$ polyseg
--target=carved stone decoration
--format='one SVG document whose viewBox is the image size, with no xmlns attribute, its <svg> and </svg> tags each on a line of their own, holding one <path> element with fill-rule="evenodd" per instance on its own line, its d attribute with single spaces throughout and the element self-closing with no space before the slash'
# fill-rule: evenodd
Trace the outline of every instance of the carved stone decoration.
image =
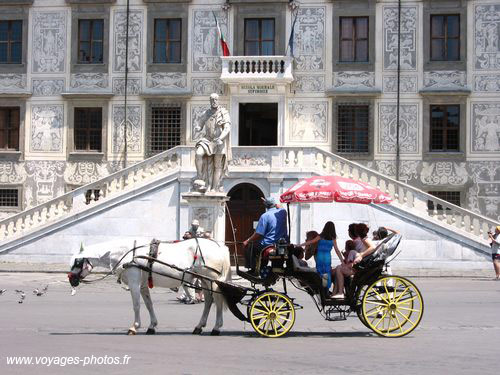
<svg viewBox="0 0 500 375">
<path fill-rule="evenodd" d="M 193 95 L 200 95 L 207 96 L 212 93 L 216 93 L 220 95 L 225 95 L 224 83 L 220 79 L 206 78 L 193 78 L 192 83 Z"/>
<path fill-rule="evenodd" d="M 400 76 L 400 93 L 418 93 L 417 76 Z M 383 93 L 397 93 L 397 76 L 383 76 Z"/>
<path fill-rule="evenodd" d="M 202 119 L 203 116 L 210 107 L 210 105 L 208 104 L 204 104 L 202 105 L 191 105 L 191 140 L 193 141 L 197 141 L 201 138 L 202 134 L 202 132 L 196 132 L 195 129 L 196 126 L 201 123 Z"/>
<path fill-rule="evenodd" d="M 233 153 L 232 159 L 229 163 L 230 166 L 239 167 L 249 167 L 266 166 L 270 166 L 270 161 L 268 157 L 263 155 L 259 153 L 254 153 L 246 152 L 242 154 Z"/>
<path fill-rule="evenodd" d="M 468 193 L 469 209 L 473 210 L 496 220 L 500 220 L 500 164 L 496 161 L 489 161 L 485 162 L 470 162 L 469 167 L 474 185 L 469 189 Z"/>
<path fill-rule="evenodd" d="M 500 151 L 500 124 L 499 120 L 500 116 L 500 103 L 473 103 L 472 108 L 471 135 L 473 153 L 474 152 L 491 153 L 498 154 Z"/>
<path fill-rule="evenodd" d="M 499 41 L 500 35 L 500 4 L 475 5 L 474 26 L 474 68 L 477 70 L 500 70 L 500 45 Z"/>
<path fill-rule="evenodd" d="M 192 72 L 221 72 L 221 61 L 220 57 L 222 54 L 214 18 L 212 10 L 198 10 L 193 10 L 192 36 Z M 228 23 L 227 12 L 220 11 L 215 11 L 218 22 L 222 32 L 228 39 L 230 37 L 228 33 L 229 27 Z"/>
<path fill-rule="evenodd" d="M 9 161 L 0 162 L 0 183 L 5 184 L 19 184 L 23 183 L 26 179 L 26 174 L 23 167 L 22 163 L 18 163 Z"/>
<path fill-rule="evenodd" d="M 139 95 L 142 90 L 142 82 L 140 78 L 130 78 L 129 76 L 127 84 L 127 95 Z M 117 95 L 125 95 L 125 78 L 113 78 L 112 83 L 113 89 L 113 93 Z"/>
<path fill-rule="evenodd" d="M 420 161 L 416 160 L 400 160 L 399 177 L 400 181 L 407 183 L 418 178 L 418 173 L 417 169 L 419 166 Z M 378 160 L 374 162 L 375 164 L 375 169 L 379 172 L 389 177 L 395 178 L 396 174 L 396 162 L 393 160 Z M 373 165 L 367 165 L 369 168 L 373 168 Z"/>
<path fill-rule="evenodd" d="M 325 75 L 301 75 L 297 74 L 293 83 L 293 87 L 296 92 L 301 93 L 321 93 L 325 91 Z"/>
<path fill-rule="evenodd" d="M 447 185 L 460 186 L 465 184 L 469 180 L 469 176 L 465 162 L 456 163 L 454 162 L 422 162 L 422 170 L 420 174 L 420 179 L 423 184 L 430 185 Z"/>
<path fill-rule="evenodd" d="M 328 101 L 303 102 L 291 101 L 289 105 L 289 109 L 291 125 L 291 141 L 312 142 L 317 142 L 324 143 L 328 142 L 327 122 L 328 112 Z"/>
<path fill-rule="evenodd" d="M 403 154 L 410 154 L 417 153 L 419 148 L 418 135 L 418 104 L 400 104 L 400 119 L 399 142 L 400 152 Z M 397 125 L 397 105 L 393 104 L 379 104 L 379 152 L 384 153 L 396 153 L 397 139 L 396 141 Z"/>
<path fill-rule="evenodd" d="M 466 84 L 466 73 L 462 71 L 432 71 L 428 72 L 424 72 L 424 87 L 428 89 L 440 89 L 451 90 L 464 89 Z"/>
<path fill-rule="evenodd" d="M 320 71 L 324 70 L 325 34 L 325 21 L 326 7 L 300 7 L 298 11 L 296 24 L 294 30 L 294 35 L 295 47 L 294 51 L 296 66 L 295 71 Z"/>
<path fill-rule="evenodd" d="M 135 9 L 130 11 L 129 17 L 128 52 L 128 67 L 129 72 L 142 72 L 142 59 L 141 55 L 142 47 L 142 35 L 144 27 L 143 18 L 144 20 L 143 10 Z M 126 29 L 126 12 L 123 10 L 116 10 L 114 13 L 113 23 L 114 21 L 114 29 L 113 33 L 114 37 L 113 54 L 113 72 L 125 72 Z"/>
<path fill-rule="evenodd" d="M 370 89 L 374 88 L 375 84 L 375 76 L 373 72 L 365 72 L 347 71 L 342 72 L 334 73 L 333 84 L 334 88 L 351 89 Z"/>
<path fill-rule="evenodd" d="M 187 84 L 187 77 L 185 73 L 148 73 L 146 80 L 146 87 L 153 89 L 182 89 L 186 88 Z"/>
<path fill-rule="evenodd" d="M 63 115 L 64 111 L 64 105 L 32 105 L 31 110 L 31 129 L 30 150 L 33 152 L 62 152 Z"/>
<path fill-rule="evenodd" d="M 70 87 L 73 89 L 91 90 L 95 90 L 104 89 L 108 87 L 108 75 L 104 73 L 79 73 L 75 74 L 71 74 Z"/>
<path fill-rule="evenodd" d="M 25 206 L 29 207 L 41 204 L 57 196 L 64 194 L 64 180 L 63 178 L 65 166 L 65 162 L 61 161 L 29 161 L 25 163 L 25 168 L 27 179 L 24 186 L 25 198 Z"/>
<path fill-rule="evenodd" d="M 500 74 L 490 74 L 486 75 L 474 75 L 474 91 L 479 92 L 500 92 Z"/>
<path fill-rule="evenodd" d="M 108 175 L 108 173 L 105 165 L 98 163 L 86 161 L 81 161 L 83 162 L 67 163 L 66 168 L 64 172 L 64 179 L 65 183 L 73 185 L 85 185 L 96 181 Z"/>
<path fill-rule="evenodd" d="M 59 94 L 64 91 L 65 85 L 65 78 L 51 78 L 49 79 L 33 79 L 32 84 L 33 96 L 54 96 Z"/>
<path fill-rule="evenodd" d="M 142 109 L 141 105 L 127 105 L 127 150 L 130 152 L 141 152 L 142 118 Z M 112 153 L 118 153 L 123 152 L 124 142 L 124 105 L 113 105 L 112 112 L 113 125 L 112 146 Z"/>
<path fill-rule="evenodd" d="M 416 70 L 417 52 L 416 44 L 417 38 L 417 34 L 418 14 L 416 6 L 403 6 L 401 9 L 401 26 L 400 43 L 401 47 L 400 58 L 400 65 L 402 70 Z M 398 6 L 387 6 L 383 8 L 384 55 L 384 70 L 397 70 L 398 34 Z"/>
<path fill-rule="evenodd" d="M 67 26 L 67 11 L 58 11 L 56 12 L 34 12 L 33 16 L 32 67 L 32 73 L 65 73 L 67 34 L 66 30 Z"/>
<path fill-rule="evenodd" d="M 13 73 L 9 74 L 0 74 L 0 91 L 4 91 L 7 92 L 12 91 L 16 91 L 26 89 L 26 74 L 16 74 Z"/>
</svg>

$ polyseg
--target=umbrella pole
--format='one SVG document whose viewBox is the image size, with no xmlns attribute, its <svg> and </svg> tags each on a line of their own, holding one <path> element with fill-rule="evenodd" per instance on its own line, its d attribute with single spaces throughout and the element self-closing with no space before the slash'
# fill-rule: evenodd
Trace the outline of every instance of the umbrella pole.
<svg viewBox="0 0 500 375">
<path fill-rule="evenodd" d="M 288 227 L 288 239 L 290 243 L 291 241 L 291 228 L 290 211 L 290 203 L 287 203 L 287 209 Z"/>
</svg>

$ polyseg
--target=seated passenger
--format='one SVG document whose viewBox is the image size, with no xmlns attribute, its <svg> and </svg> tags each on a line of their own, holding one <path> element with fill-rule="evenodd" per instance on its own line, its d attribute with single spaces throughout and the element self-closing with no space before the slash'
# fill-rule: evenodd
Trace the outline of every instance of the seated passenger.
<svg viewBox="0 0 500 375">
<path fill-rule="evenodd" d="M 373 238 L 374 246 L 377 247 L 379 243 L 383 241 L 389 234 L 389 232 L 390 232 L 394 234 L 399 234 L 399 231 L 386 227 L 380 227 L 375 231 L 373 233 Z M 392 270 L 390 264 L 391 263 L 386 263 L 384 267 L 385 267 L 385 273 L 388 275 L 392 275 Z M 375 252 L 377 253 L 380 251 L 378 250 Z"/>
<path fill-rule="evenodd" d="M 353 224 L 349 225 L 349 235 L 352 239 L 354 245 L 354 249 L 349 251 L 347 261 L 336 268 L 335 271 L 336 283 L 333 292 L 332 298 L 339 299 L 344 299 L 344 280 L 345 276 L 352 276 L 354 273 L 353 265 L 359 263 L 362 258 L 372 253 L 375 249 L 375 247 L 367 237 L 369 231 L 369 227 L 363 223 Z"/>
<path fill-rule="evenodd" d="M 340 260 L 342 261 L 342 256 L 338 248 L 336 240 L 337 237 L 334 223 L 330 221 L 325 224 L 325 225 L 321 233 L 314 238 L 301 244 L 300 246 L 309 246 L 317 243 L 316 260 L 316 267 L 317 271 L 323 279 L 325 285 L 323 285 L 328 291 L 332 283 L 331 274 L 331 251 L 333 246 Z"/>
</svg>

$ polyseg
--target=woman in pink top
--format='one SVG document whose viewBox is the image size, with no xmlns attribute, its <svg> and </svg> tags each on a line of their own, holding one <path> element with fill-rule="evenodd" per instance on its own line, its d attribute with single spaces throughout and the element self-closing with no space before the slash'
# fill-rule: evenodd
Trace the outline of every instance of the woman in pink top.
<svg viewBox="0 0 500 375">
<path fill-rule="evenodd" d="M 354 249 L 348 252 L 346 261 L 335 268 L 335 275 L 336 281 L 333 292 L 332 298 L 339 299 L 344 299 L 344 282 L 345 276 L 350 276 L 354 274 L 353 265 L 359 262 L 364 257 L 372 253 L 375 249 L 375 247 L 368 238 L 367 235 L 369 231 L 369 227 L 365 223 L 351 224 L 350 223 L 348 231 L 349 235 L 354 243 Z"/>
</svg>

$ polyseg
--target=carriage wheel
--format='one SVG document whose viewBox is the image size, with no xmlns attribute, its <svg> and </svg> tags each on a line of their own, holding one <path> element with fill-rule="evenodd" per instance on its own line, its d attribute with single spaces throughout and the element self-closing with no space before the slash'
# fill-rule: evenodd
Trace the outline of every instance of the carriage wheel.
<svg viewBox="0 0 500 375">
<path fill-rule="evenodd" d="M 257 297 L 250 306 L 249 315 L 250 321 L 254 330 L 264 337 L 279 337 L 287 333 L 292 327 L 295 321 L 295 309 L 292 302 L 286 295 L 275 292 L 265 292 Z"/>
<path fill-rule="evenodd" d="M 357 316 L 359 319 L 366 327 L 371 329 L 371 328 L 365 320 L 363 316 L 362 307 L 362 298 L 368 286 L 367 285 L 363 285 L 357 292 L 355 297 L 356 303 L 356 312 Z"/>
<path fill-rule="evenodd" d="M 424 303 L 420 292 L 416 286 L 410 281 L 404 278 L 396 276 L 388 276 L 377 280 L 368 287 L 363 297 L 361 309 L 363 319 L 360 318 L 362 322 L 379 335 L 386 337 L 401 337 L 411 332 L 419 324 L 423 314 L 424 308 Z"/>
</svg>

